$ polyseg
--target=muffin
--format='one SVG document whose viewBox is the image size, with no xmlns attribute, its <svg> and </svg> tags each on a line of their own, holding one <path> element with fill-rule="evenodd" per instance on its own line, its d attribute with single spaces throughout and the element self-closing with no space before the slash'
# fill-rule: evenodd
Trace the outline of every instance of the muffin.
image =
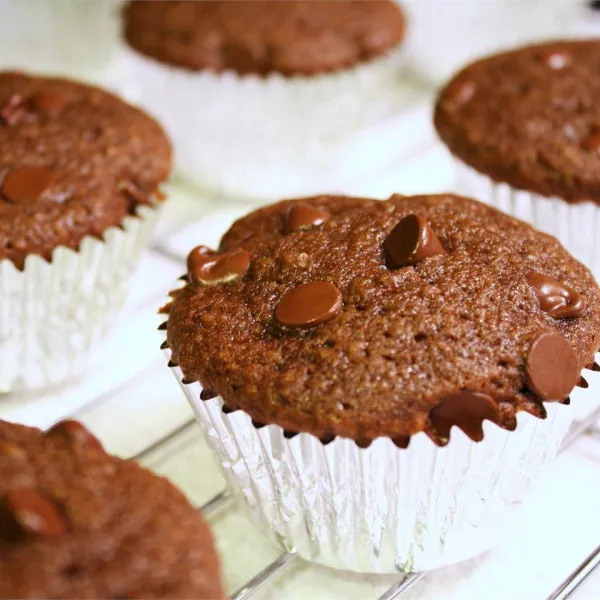
<svg viewBox="0 0 600 600">
<path fill-rule="evenodd" d="M 61 382 L 81 369 L 92 343 L 100 337 L 121 305 L 126 284 L 151 233 L 163 195 L 158 188 L 171 172 L 170 144 L 158 124 L 143 113 L 102 90 L 61 79 L 53 79 L 4 72 L 0 76 L 0 393 L 22 388 L 33 389 Z"/>
<path fill-rule="evenodd" d="M 440 93 L 435 112 L 435 125 L 439 135 L 455 158 L 459 174 L 466 189 L 477 197 L 507 212 L 531 222 L 540 229 L 556 236 L 573 255 L 590 267 L 596 276 L 600 276 L 600 250 L 596 233 L 600 227 L 600 110 L 596 101 L 600 83 L 597 73 L 600 66 L 600 40 L 561 41 L 526 47 L 480 60 L 462 70 Z"/>
<path fill-rule="evenodd" d="M 137 1 L 126 4 L 123 16 L 124 55 L 121 67 L 124 88 L 162 121 L 174 142 L 177 165 L 182 175 L 198 184 L 241 197 L 273 198 L 306 192 L 307 186 L 323 184 L 324 180 L 333 185 L 347 175 L 349 160 L 353 169 L 368 170 L 381 159 L 380 138 L 372 150 L 346 146 L 361 131 L 382 122 L 395 113 L 405 97 L 399 65 L 399 49 L 406 27 L 401 10 L 392 1 L 359 1 L 313 2 L 309 0 L 279 2 L 214 0 L 201 2 L 171 1 Z"/>
<path fill-rule="evenodd" d="M 474 200 L 448 195 L 393 197 L 388 201 L 326 196 L 286 201 L 258 210 L 236 222 L 224 236 L 217 252 L 200 245 L 189 254 L 187 278 L 166 307 L 164 350 L 233 486 L 244 496 L 257 520 L 286 548 L 295 548 L 303 558 L 337 568 L 373 572 L 430 569 L 469 558 L 494 545 L 505 527 L 506 519 L 541 469 L 554 456 L 572 420 L 573 406 L 598 393 L 581 378 L 582 370 L 592 366 L 600 341 L 600 292 L 589 270 L 568 255 L 555 239 L 518 220 Z"/>
<path fill-rule="evenodd" d="M 167 481 L 139 467 L 136 463 L 111 457 L 104 452 L 100 443 L 85 427 L 74 421 L 60 422 L 46 433 L 0 420 L 0 598 L 201 598 L 209 600 L 224 598 L 219 578 L 219 566 L 210 530 L 199 514 L 178 490 Z"/>
</svg>

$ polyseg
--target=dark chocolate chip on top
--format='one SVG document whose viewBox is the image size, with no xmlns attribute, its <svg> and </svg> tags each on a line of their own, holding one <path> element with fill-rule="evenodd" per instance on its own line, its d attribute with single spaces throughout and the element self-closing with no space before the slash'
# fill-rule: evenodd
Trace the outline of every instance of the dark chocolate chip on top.
<svg viewBox="0 0 600 600">
<path fill-rule="evenodd" d="M 244 249 L 240 248 L 224 253 L 217 253 L 204 246 L 198 246 L 189 254 L 187 262 L 189 279 L 192 283 L 208 285 L 215 285 L 230 282 L 245 274 L 250 266 L 250 254 Z"/>
<path fill-rule="evenodd" d="M 39 490 L 25 487 L 10 489 L 0 501 L 2 505 L 0 509 L 4 514 L 3 521 L 9 520 L 8 527 L 11 523 L 18 527 L 24 534 L 48 538 L 60 537 L 66 533 L 68 528 L 68 523 L 67 519 L 54 499 L 50 498 Z"/>
<path fill-rule="evenodd" d="M 31 101 L 34 107 L 48 117 L 53 118 L 57 118 L 65 110 L 69 103 L 68 99 L 65 95 L 51 91 L 39 91 L 31 96 Z"/>
<path fill-rule="evenodd" d="M 24 165 L 10 170 L 5 175 L 2 182 L 1 191 L 2 196 L 8 201 L 16 204 L 23 203 L 32 203 L 37 201 L 51 187 L 54 182 L 54 174 L 48 169 L 44 167 L 31 165 Z"/>
<path fill-rule="evenodd" d="M 46 433 L 47 436 L 60 438 L 66 440 L 76 448 L 90 448 L 103 451 L 103 447 L 101 443 L 84 425 L 77 421 L 69 419 L 60 422 L 51 427 Z"/>
<path fill-rule="evenodd" d="M 295 287 L 285 294 L 277 306 L 275 312 L 275 317 L 280 324 L 290 327 L 311 327 L 319 325 L 333 319 L 340 311 L 343 305 L 342 296 L 337 287 L 331 283 L 319 281 L 320 282 L 312 282 Z"/>
<path fill-rule="evenodd" d="M 414 265 L 433 256 L 445 254 L 445 251 L 432 228 L 422 216 L 416 215 L 408 215 L 395 226 L 387 237 L 384 244 L 386 251 L 388 263 L 391 268 L 397 268 L 408 265 Z"/>
<path fill-rule="evenodd" d="M 585 303 L 580 294 L 568 286 L 552 277 L 535 271 L 530 271 L 527 275 L 527 280 L 534 293 L 542 311 L 546 312 L 549 316 L 557 319 L 562 318 L 573 318 L 581 316 L 585 308 Z"/>
<path fill-rule="evenodd" d="M 285 231 L 290 232 L 304 230 L 323 224 L 329 218 L 329 214 L 325 211 L 311 206 L 307 204 L 298 204 L 291 207 L 286 215 L 285 222 Z"/>
<path fill-rule="evenodd" d="M 529 388 L 539 397 L 547 401 L 561 401 L 568 397 L 579 381 L 580 371 L 574 349 L 565 338 L 558 334 L 550 332 L 546 332 L 539 335 L 532 343 L 526 360 L 526 375 Z"/>
</svg>

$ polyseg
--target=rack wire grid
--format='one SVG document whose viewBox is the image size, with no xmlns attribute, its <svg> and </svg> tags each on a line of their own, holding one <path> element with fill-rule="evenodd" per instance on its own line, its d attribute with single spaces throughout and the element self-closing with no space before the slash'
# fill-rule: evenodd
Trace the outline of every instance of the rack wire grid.
<svg viewBox="0 0 600 600">
<path fill-rule="evenodd" d="M 45 428 L 61 418 L 72 417 L 81 420 L 99 436 L 109 452 L 138 461 L 173 480 L 203 512 L 213 527 L 222 562 L 224 579 L 232 599 L 352 599 L 409 600 L 433 598 L 440 600 L 494 599 L 562 600 L 578 589 L 579 598 L 600 599 L 600 577 L 588 577 L 600 563 L 600 520 L 596 513 L 600 496 L 600 438 L 597 427 L 600 417 L 600 399 L 580 415 L 559 456 L 514 523 L 507 523 L 507 542 L 482 556 L 462 564 L 427 573 L 371 575 L 340 572 L 307 563 L 294 554 L 280 553 L 254 525 L 244 507 L 232 501 L 215 459 L 194 422 L 192 412 L 164 361 L 157 327 L 161 321 L 156 312 L 183 271 L 187 252 L 198 243 L 214 245 L 232 220 L 253 207 L 224 201 L 174 183 L 152 246 L 143 257 L 123 314 L 103 346 L 96 352 L 86 373 L 63 388 L 26 396 L 8 395 L 0 403 L 0 418 Z M 393 192 L 418 193 L 453 190 L 453 171 L 444 149 L 437 142 L 430 125 L 431 97 L 423 93 L 419 101 L 408 106 L 391 130 L 390 163 L 364 181 L 349 180 L 336 191 L 385 198 Z M 393 137 L 401 135 L 402 143 L 394 156 Z"/>
</svg>

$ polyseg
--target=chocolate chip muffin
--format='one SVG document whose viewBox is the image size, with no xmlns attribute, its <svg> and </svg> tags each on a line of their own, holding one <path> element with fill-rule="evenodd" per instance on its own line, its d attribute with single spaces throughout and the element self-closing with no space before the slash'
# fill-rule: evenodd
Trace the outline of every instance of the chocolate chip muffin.
<svg viewBox="0 0 600 600">
<path fill-rule="evenodd" d="M 597 74 L 600 63 L 600 40 L 559 41 L 522 48 L 480 60 L 466 67 L 451 80 L 440 93 L 435 110 L 435 125 L 440 137 L 456 158 L 466 187 L 478 197 L 518 216 L 523 216 L 547 232 L 558 236 L 562 243 L 598 275 L 597 257 L 600 249 L 595 242 L 595 232 L 600 221 L 598 206 L 600 202 L 600 111 L 595 100 L 600 84 Z"/>
<path fill-rule="evenodd" d="M 339 180 L 347 174 L 351 151 L 339 151 L 347 137 L 354 141 L 361 130 L 378 126 L 405 108 L 406 90 L 402 83 L 400 48 L 405 34 L 405 19 L 399 6 L 389 0 L 317 2 L 306 0 L 280 2 L 212 0 L 200 2 L 174 1 L 137 1 L 126 3 L 123 13 L 124 79 L 135 82 L 139 92 L 138 100 L 164 123 L 175 145 L 178 168 L 189 180 L 242 198 L 261 199 L 306 193 L 307 182 L 327 178 Z M 374 168 L 367 158 L 361 162 L 361 168 Z M 363 145 L 360 150 L 363 157 L 370 155 Z"/>
<path fill-rule="evenodd" d="M 274 72 L 290 75 L 312 75 L 348 67 L 384 54 L 398 44 L 404 36 L 404 17 L 397 5 L 387 0 L 376 0 L 368 3 L 346 0 L 314 3 L 306 0 L 279 2 L 252 0 L 233 2 L 226 0 L 209 0 L 201 2 L 161 1 L 128 2 L 124 11 L 124 37 L 128 44 L 138 51 L 160 62 L 194 71 L 209 70 L 218 72 L 229 69 L 241 74 L 254 73 L 263 75 Z"/>
<path fill-rule="evenodd" d="M 600 345 L 600 293 L 589 271 L 568 255 L 556 240 L 515 219 L 472 200 L 449 196 L 395 197 L 385 203 L 373 200 L 326 196 L 280 203 L 257 211 L 237 222 L 224 236 L 218 252 L 199 246 L 189 256 L 189 281 L 168 307 L 167 344 L 186 378 L 219 395 L 230 410 L 243 409 L 259 424 L 276 423 L 289 432 L 309 432 L 321 438 L 341 435 L 364 443 L 381 436 L 403 439 L 424 430 L 438 442 L 447 440 L 449 418 L 478 438 L 482 428 L 468 425 L 467 407 L 506 428 L 514 428 L 516 412 L 523 410 L 544 418 L 543 401 L 565 401 Z"/>
<path fill-rule="evenodd" d="M 212 600 L 224 597 L 219 580 L 219 567 L 210 531 L 198 513 L 169 482 L 142 469 L 137 464 L 108 456 L 97 439 L 79 423 L 70 421 L 59 423 L 45 433 L 0 420 L 0 598 L 203 598 Z"/>
<path fill-rule="evenodd" d="M 134 215 L 138 207 L 151 205 L 163 198 L 157 187 L 168 178 L 171 166 L 170 145 L 159 125 L 146 115 L 104 91 L 67 80 L 28 76 L 20 73 L 2 73 L 0 80 L 0 259 L 9 259 L 22 270 L 27 255 L 36 254 L 50 260 L 53 250 L 60 245 L 77 250 L 85 236 L 101 237 L 108 228 L 120 226 L 128 215 Z"/>
<path fill-rule="evenodd" d="M 393 197 L 387 202 L 358 198 L 323 196 L 286 201 L 257 210 L 232 225 L 216 251 L 200 245 L 189 253 L 187 278 L 164 309 L 165 353 L 225 469 L 262 525 L 283 548 L 294 547 L 303 558 L 340 569 L 373 572 L 432 569 L 477 555 L 501 540 L 507 520 L 543 467 L 553 458 L 573 418 L 573 403 L 582 407 L 596 394 L 597 379 L 580 377 L 593 364 L 600 341 L 600 291 L 590 272 L 567 253 L 555 239 L 510 216 L 459 195 Z"/>
<path fill-rule="evenodd" d="M 128 280 L 152 230 L 163 195 L 159 188 L 171 172 L 171 145 L 157 122 L 107 92 L 68 80 L 31 76 L 20 73 L 0 73 L 0 315 L 0 383 L 0 393 L 19 388 L 37 388 L 60 383 L 81 370 L 93 341 L 100 338 L 122 304 Z"/>
</svg>

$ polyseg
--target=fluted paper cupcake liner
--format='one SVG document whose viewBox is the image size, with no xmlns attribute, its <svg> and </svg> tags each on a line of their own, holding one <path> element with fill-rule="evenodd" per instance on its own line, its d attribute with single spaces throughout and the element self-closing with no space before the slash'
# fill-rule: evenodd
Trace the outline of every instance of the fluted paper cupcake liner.
<svg viewBox="0 0 600 600">
<path fill-rule="evenodd" d="M 127 288 L 127 283 L 149 238 L 158 213 L 156 208 L 141 205 L 136 216 L 126 217 L 121 226 L 108 228 L 102 239 L 86 236 L 76 251 L 62 246 L 55 249 L 50 263 L 35 254 L 27 256 L 23 270 L 18 270 L 10 260 L 0 260 L 0 392 L 31 390 L 59 384 L 81 371 L 92 347 L 102 336 L 123 303 Z"/>
<path fill-rule="evenodd" d="M 406 92 L 402 80 L 402 55 L 398 52 L 340 72 L 309 77 L 285 77 L 277 74 L 261 77 L 252 75 L 238 76 L 232 71 L 216 74 L 209 72 L 191 72 L 159 63 L 124 47 L 121 58 L 122 89 L 130 100 L 142 105 L 164 125 L 174 143 L 176 164 L 181 175 L 198 184 L 243 198 L 278 199 L 283 196 L 316 193 L 347 179 L 349 171 L 358 176 L 378 165 L 386 151 L 380 135 L 369 135 L 369 131 L 397 114 L 400 104 L 405 105 Z"/>
<path fill-rule="evenodd" d="M 222 399 L 200 400 L 200 383 L 185 383 L 180 368 L 169 363 L 220 461 L 229 484 L 245 501 L 259 526 L 287 551 L 294 551 L 307 560 L 336 568 L 364 572 L 418 571 L 431 569 L 468 559 L 494 546 L 506 532 L 507 519 L 524 498 L 528 489 L 555 455 L 572 422 L 575 406 L 600 393 L 600 384 L 590 377 L 590 388 L 575 388 L 569 405 L 546 402 L 547 418 L 541 419 L 522 412 L 517 415 L 517 428 L 508 432 L 490 422 L 484 422 L 484 440 L 476 444 L 455 426 L 446 447 L 438 447 L 424 433 L 414 434 L 407 449 L 398 448 L 389 438 L 379 438 L 366 448 L 359 448 L 353 440 L 337 438 L 326 445 L 310 434 L 301 433 L 288 439 L 281 427 L 274 425 L 257 428 L 243 410 L 224 414 Z"/>
<path fill-rule="evenodd" d="M 598 234 L 600 230 L 600 206 L 592 202 L 569 203 L 559 197 L 547 197 L 535 193 L 514 188 L 508 184 L 498 182 L 468 166 L 460 160 L 454 159 L 459 184 L 464 191 L 478 200 L 482 201 L 518 218 L 528 222 L 538 229 L 556 237 L 565 248 L 578 260 L 590 268 L 596 279 L 600 282 L 600 240 Z"/>
</svg>

